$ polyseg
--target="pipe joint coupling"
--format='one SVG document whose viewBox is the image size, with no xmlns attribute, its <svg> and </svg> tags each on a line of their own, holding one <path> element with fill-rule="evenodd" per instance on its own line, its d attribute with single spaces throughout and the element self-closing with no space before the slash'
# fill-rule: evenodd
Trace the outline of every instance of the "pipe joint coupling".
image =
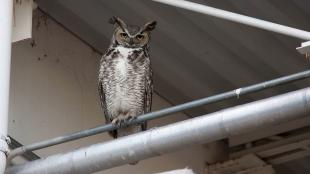
<svg viewBox="0 0 310 174">
<path fill-rule="evenodd" d="M 2 152 L 8 157 L 9 153 L 10 149 L 9 151 L 9 146 L 8 146 L 11 142 L 10 138 L 8 136 L 0 135 L 0 152 Z"/>
</svg>

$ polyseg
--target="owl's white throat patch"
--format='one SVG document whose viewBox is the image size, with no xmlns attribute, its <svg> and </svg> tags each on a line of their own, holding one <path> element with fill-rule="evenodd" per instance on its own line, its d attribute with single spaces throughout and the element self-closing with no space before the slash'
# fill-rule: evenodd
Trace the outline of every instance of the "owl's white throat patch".
<svg viewBox="0 0 310 174">
<path fill-rule="evenodd" d="M 118 46 L 117 48 L 116 46 L 116 50 L 118 50 L 122 56 L 124 58 L 128 58 L 129 55 L 133 53 L 133 51 L 142 49 L 140 48 L 127 48 L 122 46 Z"/>
<path fill-rule="evenodd" d="M 119 51 L 119 55 L 120 55 L 117 60 L 116 69 L 119 73 L 118 75 L 122 76 L 119 78 L 124 78 L 126 76 L 127 72 L 127 68 L 128 60 L 129 56 L 133 53 L 133 51 L 141 49 L 139 48 L 128 48 L 121 46 L 119 46 L 114 49 L 117 51 Z"/>
<path fill-rule="evenodd" d="M 116 76 L 121 79 L 118 80 L 120 80 L 124 78 L 125 78 L 127 71 L 127 59 L 130 54 L 132 51 L 133 50 L 123 47 L 119 46 L 121 47 L 116 47 L 116 53 L 118 50 L 119 54 L 119 55 L 116 61 L 117 61 L 116 66 Z"/>
</svg>

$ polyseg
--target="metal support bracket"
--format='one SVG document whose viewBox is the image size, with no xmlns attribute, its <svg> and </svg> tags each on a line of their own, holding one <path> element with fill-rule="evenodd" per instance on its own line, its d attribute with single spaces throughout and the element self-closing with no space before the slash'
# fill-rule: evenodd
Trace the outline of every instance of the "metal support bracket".
<svg viewBox="0 0 310 174">
<path fill-rule="evenodd" d="M 10 138 L 8 136 L 0 135 L 0 152 L 2 152 L 8 157 L 10 150 L 9 151 L 9 146 L 8 146 L 11 142 Z"/>
<path fill-rule="evenodd" d="M 298 52 L 305 55 L 307 59 L 310 59 L 310 41 L 306 41 L 308 42 L 303 42 L 301 45 L 301 47 L 296 48 Z"/>
</svg>

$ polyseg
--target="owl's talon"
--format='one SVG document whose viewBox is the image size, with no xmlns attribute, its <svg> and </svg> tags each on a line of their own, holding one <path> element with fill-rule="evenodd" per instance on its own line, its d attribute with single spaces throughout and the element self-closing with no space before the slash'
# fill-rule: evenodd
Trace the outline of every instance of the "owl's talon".
<svg viewBox="0 0 310 174">
<path fill-rule="evenodd" d="M 116 118 L 112 120 L 112 124 L 118 127 L 122 126 L 121 125 L 121 120 L 117 118 Z"/>
<path fill-rule="evenodd" d="M 112 124 L 116 125 L 118 127 L 125 127 L 127 123 L 129 123 L 138 117 L 134 116 L 126 115 L 128 116 L 119 117 L 112 120 Z"/>
<path fill-rule="evenodd" d="M 119 128 L 126 126 L 125 125 L 125 120 L 122 118 L 115 118 L 114 120 L 113 118 L 112 124 L 113 124 Z"/>
<path fill-rule="evenodd" d="M 130 122 L 137 118 L 136 116 L 127 116 L 126 121 Z"/>
<path fill-rule="evenodd" d="M 126 119 L 126 121 L 130 121 L 132 119 L 131 116 L 128 116 Z"/>
</svg>

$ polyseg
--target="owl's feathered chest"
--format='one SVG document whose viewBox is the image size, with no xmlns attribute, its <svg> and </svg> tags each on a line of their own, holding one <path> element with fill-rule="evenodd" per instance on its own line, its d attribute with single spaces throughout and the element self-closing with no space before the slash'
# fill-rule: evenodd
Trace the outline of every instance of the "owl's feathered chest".
<svg viewBox="0 0 310 174">
<path fill-rule="evenodd" d="M 106 93 L 107 106 L 109 111 L 111 111 L 110 115 L 117 115 L 118 110 L 126 110 L 136 108 L 137 112 L 142 112 L 144 104 L 143 103 L 145 93 L 147 76 L 150 76 L 150 61 L 148 57 L 146 57 L 144 49 L 133 49 L 121 47 L 115 47 L 108 51 L 102 59 L 100 70 L 100 77 L 102 77 L 103 85 L 105 89 Z"/>
</svg>

